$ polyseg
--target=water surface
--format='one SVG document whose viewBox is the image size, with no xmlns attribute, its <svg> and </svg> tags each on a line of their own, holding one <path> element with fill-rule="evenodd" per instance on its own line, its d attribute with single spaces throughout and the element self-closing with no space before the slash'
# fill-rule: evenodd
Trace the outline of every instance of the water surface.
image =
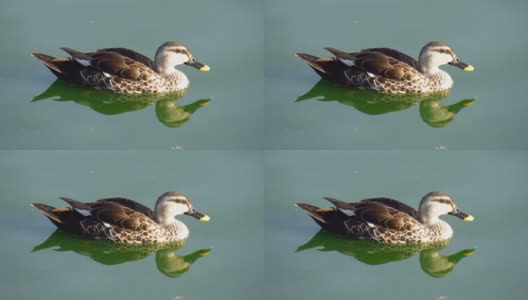
<svg viewBox="0 0 528 300">
<path fill-rule="evenodd" d="M 2 269 L 0 283 L 3 299 L 70 299 L 73 293 L 76 299 L 91 299 L 106 295 L 113 298 L 134 299 L 171 299 L 180 295 L 187 299 L 211 299 L 219 296 L 234 299 L 252 299 L 264 289 L 263 282 L 262 174 L 261 157 L 257 152 L 233 151 L 198 151 L 194 152 L 176 151 L 0 151 L 0 168 L 5 175 L 0 183 L 2 194 L 2 209 L 0 213 L 0 238 L 5 246 L 0 249 Z M 159 194 L 171 190 L 183 192 L 187 195 L 195 208 L 211 217 L 211 222 L 200 222 L 188 216 L 179 216 L 180 220 L 186 223 L 191 233 L 186 243 L 182 245 L 132 247 L 122 246 L 107 242 L 80 238 L 55 231 L 55 226 L 36 209 L 30 206 L 31 201 L 56 206 L 66 204 L 57 198 L 65 196 L 82 201 L 90 201 L 107 197 L 128 197 L 152 208 Z"/>
<path fill-rule="evenodd" d="M 162 1 L 147 2 L 129 1 L 54 2 L 48 3 L 32 0 L 2 2 L 0 6 L 1 36 L 9 42 L 0 51 L 3 61 L 0 77 L 2 92 L 0 127 L 1 149 L 168 149 L 179 146 L 189 149 L 256 149 L 262 144 L 260 137 L 263 131 L 263 77 L 262 16 L 260 12 L 261 1 L 210 1 L 169 3 Z M 189 66 L 178 66 L 189 78 L 191 83 L 185 95 L 178 101 L 178 105 L 189 105 L 200 99 L 211 99 L 209 106 L 198 113 L 193 119 L 201 118 L 202 122 L 190 122 L 176 129 L 156 120 L 157 106 L 152 105 L 131 109 L 118 114 L 102 114 L 94 112 L 101 103 L 79 103 L 77 97 L 65 103 L 60 101 L 31 101 L 41 94 L 55 81 L 55 76 L 29 54 L 33 51 L 56 56 L 66 55 L 58 48 L 67 46 L 84 52 L 109 47 L 126 47 L 153 58 L 157 47 L 168 40 L 178 40 L 188 46 L 195 58 L 211 67 L 210 72 L 201 72 Z M 85 93 L 81 88 L 76 94 Z M 103 97 L 103 101 L 109 102 L 109 98 Z"/>
<path fill-rule="evenodd" d="M 452 299 L 491 299 L 505 297 L 509 299 L 524 299 L 527 290 L 522 281 L 528 275 L 523 265 L 525 247 L 523 225 L 528 193 L 520 187 L 527 175 L 528 152 L 524 151 L 273 151 L 267 154 L 265 224 L 268 289 L 269 298 L 276 299 L 432 299 L 442 296 Z M 333 197 L 345 201 L 353 201 L 374 197 L 391 197 L 417 208 L 421 197 L 433 189 L 448 192 L 461 210 L 475 216 L 475 222 L 465 222 L 450 216 L 441 217 L 454 229 L 454 236 L 448 245 L 424 249 L 411 247 L 396 249 L 364 241 L 357 241 L 319 232 L 320 228 L 304 211 L 293 206 L 293 202 L 302 202 L 326 208 L 329 204 L 323 197 Z"/>
<path fill-rule="evenodd" d="M 266 102 L 268 108 L 266 149 L 312 149 L 316 150 L 349 149 L 383 150 L 400 149 L 433 149 L 441 145 L 454 149 L 527 149 L 527 139 L 519 138 L 527 129 L 523 114 L 528 108 L 525 96 L 524 54 L 528 49 L 528 39 L 521 38 L 528 23 L 526 16 L 528 4 L 522 1 L 457 1 L 425 2 L 416 0 L 395 2 L 386 0 L 358 1 L 331 0 L 316 3 L 297 0 L 266 0 L 265 37 Z M 465 72 L 453 66 L 441 67 L 453 77 L 455 84 L 448 97 L 441 101 L 442 106 L 453 105 L 464 99 L 474 99 L 473 105 L 459 113 L 447 127 L 428 126 L 419 118 L 422 109 L 419 104 L 380 114 L 373 114 L 363 111 L 359 106 L 349 107 L 337 102 L 306 101 L 296 102 L 299 97 L 305 95 L 321 78 L 299 58 L 292 55 L 299 51 L 318 56 L 330 56 L 322 47 L 332 47 L 351 52 L 374 47 L 391 47 L 416 58 L 422 46 L 433 40 L 446 41 L 453 47 L 459 58 L 475 67 L 475 72 Z"/>
<path fill-rule="evenodd" d="M 0 250 L 2 299 L 93 299 L 102 296 L 119 299 L 287 299 L 500 299 L 524 299 L 528 291 L 523 281 L 528 275 L 524 267 L 526 192 L 524 188 L 528 158 L 526 133 L 525 66 L 528 43 L 526 37 L 528 1 L 445 1 L 439 2 L 374 0 L 370 1 L 233 0 L 223 1 L 49 1 L 21 0 L 0 3 L 0 35 L 4 43 L 0 73 L 0 169 L 1 173 L 0 238 L 4 245 Z M 318 226 L 292 202 L 300 201 L 320 206 L 328 205 L 321 197 L 330 196 L 349 201 L 385 195 L 417 207 L 420 198 L 432 189 L 450 192 L 461 209 L 475 216 L 475 223 L 465 223 L 446 215 L 456 234 L 449 243 L 427 247 L 392 248 L 370 242 L 345 239 L 319 230 Z M 59 231 L 29 203 L 36 201 L 56 206 L 64 204 L 57 197 L 68 196 L 84 201 L 113 196 L 129 197 L 151 207 L 160 194 L 171 189 L 186 193 L 196 208 L 212 217 L 210 224 L 183 217 L 192 234 L 182 245 L 131 248 L 67 235 Z M 302 51 L 324 57 L 326 45 L 353 52 L 366 47 L 393 47 L 415 57 L 426 42 L 441 39 L 451 44 L 461 60 L 476 66 L 471 74 L 446 65 L 456 84 L 448 93 L 395 97 L 337 87 L 324 81 L 292 53 Z M 198 60 L 212 67 L 207 74 L 185 66 L 179 67 L 192 81 L 184 95 L 130 97 L 77 87 L 59 81 L 29 53 L 36 51 L 58 56 L 65 54 L 58 48 L 66 46 L 85 51 L 108 47 L 127 47 L 152 57 L 158 46 L 169 39 L 183 41 Z"/>
</svg>

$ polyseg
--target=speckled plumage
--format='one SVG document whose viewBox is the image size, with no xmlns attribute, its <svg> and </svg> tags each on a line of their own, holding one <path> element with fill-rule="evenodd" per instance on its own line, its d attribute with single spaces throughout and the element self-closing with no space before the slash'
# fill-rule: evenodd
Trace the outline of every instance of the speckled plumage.
<svg viewBox="0 0 528 300">
<path fill-rule="evenodd" d="M 364 49 L 359 52 L 349 53 L 332 48 L 324 48 L 335 56 L 321 58 L 303 53 L 295 53 L 324 79 L 347 86 L 367 89 L 382 93 L 400 94 L 415 93 L 425 93 L 436 92 L 450 89 L 454 83 L 449 74 L 437 67 L 444 64 L 451 64 L 468 71 L 473 71 L 472 67 L 460 61 L 450 46 L 442 42 L 431 42 L 423 47 L 418 60 L 396 50 L 388 48 L 374 48 Z"/>
<path fill-rule="evenodd" d="M 138 244 L 151 243 L 170 243 L 187 239 L 189 231 L 185 224 L 173 217 L 180 214 L 186 214 L 207 222 L 208 217 L 194 210 L 191 204 L 183 194 L 175 192 L 167 192 L 159 197 L 154 210 L 132 200 L 124 198 L 107 198 L 98 200 L 94 202 L 83 203 L 69 198 L 59 198 L 68 203 L 71 207 L 56 208 L 44 204 L 36 203 L 31 204 L 36 207 L 59 228 L 72 233 L 108 240 L 118 243 Z"/>
<path fill-rule="evenodd" d="M 471 216 L 459 211 L 450 196 L 441 192 L 431 192 L 423 197 L 418 211 L 411 207 L 394 199 L 386 198 L 374 198 L 348 203 L 331 198 L 324 198 L 332 203 L 335 207 L 321 208 L 302 203 L 296 203 L 324 229 L 333 232 L 350 236 L 369 239 L 382 243 L 398 244 L 429 243 L 449 240 L 454 233 L 449 225 L 437 217 L 444 214 L 451 214 L 468 221 L 474 220 Z"/>
<path fill-rule="evenodd" d="M 206 72 L 210 68 L 196 61 L 186 46 L 178 42 L 167 42 L 159 47 L 153 60 L 135 51 L 124 48 L 110 48 L 100 49 L 95 52 L 85 53 L 69 48 L 60 48 L 72 56 L 57 58 L 39 53 L 32 53 L 36 58 L 44 64 L 60 79 L 82 85 L 108 90 L 116 93 L 131 94 L 171 93 L 184 91 L 189 86 L 189 81 L 184 73 L 174 68 L 177 65 L 186 64 Z"/>
</svg>

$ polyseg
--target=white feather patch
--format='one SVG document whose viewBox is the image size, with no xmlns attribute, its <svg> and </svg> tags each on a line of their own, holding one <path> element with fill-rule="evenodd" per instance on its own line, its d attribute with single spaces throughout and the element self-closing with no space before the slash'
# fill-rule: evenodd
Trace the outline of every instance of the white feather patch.
<svg viewBox="0 0 528 300">
<path fill-rule="evenodd" d="M 105 227 L 111 227 L 111 225 L 105 222 L 102 222 Z"/>
<path fill-rule="evenodd" d="M 105 77 L 112 77 L 112 75 L 108 73 L 104 72 L 102 72 Z"/>
<path fill-rule="evenodd" d="M 351 59 L 346 59 L 338 58 L 339 61 L 347 66 L 355 66 L 355 60 Z"/>
<path fill-rule="evenodd" d="M 76 211 L 83 216 L 91 216 L 91 210 L 89 209 L 83 209 L 75 208 L 75 212 Z"/>
<path fill-rule="evenodd" d="M 367 71 L 367 75 L 370 77 L 375 77 L 377 76 L 372 73 L 368 72 Z"/>
<path fill-rule="evenodd" d="M 372 223 L 368 222 L 365 223 L 370 227 L 374 227 L 376 226 Z"/>
<path fill-rule="evenodd" d="M 74 59 L 77 63 L 81 64 L 81 65 L 86 67 L 91 65 L 91 60 L 89 59 L 85 59 L 87 58 L 83 59 L 76 58 Z"/>
<path fill-rule="evenodd" d="M 346 209 L 338 208 L 339 210 L 340 211 L 347 216 L 353 216 L 355 215 L 355 211 L 351 209 Z"/>
</svg>

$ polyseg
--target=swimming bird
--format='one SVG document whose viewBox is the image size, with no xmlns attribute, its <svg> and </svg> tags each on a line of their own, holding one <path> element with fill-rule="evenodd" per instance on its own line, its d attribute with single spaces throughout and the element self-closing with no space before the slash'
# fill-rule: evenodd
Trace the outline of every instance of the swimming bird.
<svg viewBox="0 0 528 300">
<path fill-rule="evenodd" d="M 397 50 L 389 48 L 374 48 L 364 49 L 358 52 L 349 53 L 329 47 L 325 48 L 335 56 L 321 58 L 300 52 L 295 53 L 324 79 L 346 86 L 366 89 L 382 93 L 398 94 L 427 93 L 448 90 L 453 86 L 453 81 L 449 74 L 438 67 L 447 64 L 456 66 L 466 71 L 473 71 L 474 67 L 463 62 L 458 58 L 451 46 L 444 42 L 435 41 L 427 44 L 423 47 L 417 60 Z"/>
<path fill-rule="evenodd" d="M 417 210 L 399 201 L 389 198 L 371 198 L 349 203 L 332 198 L 323 198 L 332 203 L 335 207 L 322 208 L 302 203 L 295 204 L 300 207 L 324 229 L 328 231 L 349 236 L 373 240 L 382 243 L 400 244 L 429 243 L 447 240 L 453 236 L 453 231 L 449 224 L 439 218 L 440 215 L 449 214 L 467 221 L 473 221 L 473 217 L 459 210 L 450 196 L 443 192 L 434 191 L 427 194 L 423 197 Z"/>
<path fill-rule="evenodd" d="M 131 94 L 164 93 L 181 92 L 189 86 L 189 80 L 184 73 L 174 67 L 185 63 L 202 71 L 209 71 L 210 67 L 197 61 L 186 46 L 179 42 L 170 41 L 161 45 L 158 49 L 153 60 L 135 51 L 124 48 L 110 48 L 100 49 L 95 52 L 85 53 L 66 47 L 60 48 L 70 55 L 70 57 L 54 57 L 36 52 L 32 54 L 60 79 L 80 85 L 93 87 L 118 93 Z"/>
<path fill-rule="evenodd" d="M 186 225 L 174 217 L 183 214 L 189 215 L 202 221 L 209 221 L 209 217 L 195 210 L 186 196 L 178 192 L 166 192 L 159 197 L 153 210 L 135 201 L 125 198 L 107 198 L 85 203 L 64 197 L 60 198 L 71 206 L 58 208 L 39 203 L 31 203 L 34 207 L 38 208 L 48 219 L 60 229 L 76 234 L 109 240 L 118 243 L 138 244 L 149 243 L 163 243 L 174 242 L 186 239 L 189 235 L 189 231 Z"/>
</svg>

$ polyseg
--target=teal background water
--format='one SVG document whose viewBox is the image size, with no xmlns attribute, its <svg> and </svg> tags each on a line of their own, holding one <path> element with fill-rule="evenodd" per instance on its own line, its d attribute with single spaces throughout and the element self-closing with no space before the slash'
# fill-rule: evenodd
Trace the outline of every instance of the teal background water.
<svg viewBox="0 0 528 300">
<path fill-rule="evenodd" d="M 168 149 L 179 145 L 189 149 L 254 149 L 260 146 L 263 129 L 263 115 L 259 113 L 264 106 L 262 90 L 263 82 L 262 18 L 259 1 L 192 1 L 178 2 L 154 1 L 146 3 L 138 1 L 55 1 L 47 2 L 24 0 L 2 2 L 0 36 L 9 41 L 0 51 L 3 58 L 0 80 L 3 97 L 0 108 L 0 149 Z M 59 48 L 65 46 L 84 51 L 108 47 L 127 47 L 153 58 L 157 47 L 168 40 L 179 40 L 187 45 L 195 58 L 212 67 L 210 72 L 202 72 L 187 66 L 177 67 L 189 77 L 191 84 L 187 92 L 177 103 L 182 106 L 202 99 L 213 98 L 208 106 L 200 109 L 188 123 L 176 129 L 165 126 L 157 120 L 155 104 L 141 109 L 108 116 L 90 109 L 88 104 L 80 105 L 72 101 L 61 102 L 48 99 L 32 102 L 33 98 L 44 92 L 55 81 L 55 76 L 31 56 L 30 52 L 40 52 L 55 56 L 65 55 Z M 196 118 L 203 118 L 205 122 L 194 122 Z"/>
<path fill-rule="evenodd" d="M 363 1 L 347 1 L 337 0 L 310 2 L 299 0 L 266 0 L 267 11 L 265 21 L 266 37 L 265 44 L 266 96 L 268 108 L 266 149 L 313 149 L 317 150 L 348 149 L 384 150 L 401 149 L 432 149 L 441 145 L 463 150 L 494 149 L 526 149 L 528 140 L 519 138 L 519 134 L 527 130 L 524 114 L 528 107 L 525 97 L 526 78 L 524 69 L 528 40 L 524 38 L 524 28 L 528 27 L 528 3 L 524 1 L 417 1 L 393 1 L 385 0 Z M 475 103 L 461 111 L 450 124 L 440 129 L 431 127 L 421 119 L 420 105 L 411 106 L 404 110 L 373 115 L 335 101 L 325 102 L 310 100 L 295 102 L 298 97 L 305 95 L 321 78 L 299 58 L 293 56 L 295 52 L 303 52 L 318 56 L 329 56 L 324 47 L 333 47 L 351 52 L 374 47 L 392 47 L 416 58 L 422 46 L 433 40 L 446 41 L 453 47 L 459 58 L 475 67 L 475 72 L 466 72 L 451 66 L 441 67 L 451 75 L 455 83 L 450 95 L 442 101 L 443 105 L 451 105 L 464 99 L 475 98 Z"/>
<path fill-rule="evenodd" d="M 267 263 L 266 277 L 270 283 L 268 295 L 274 299 L 432 299 L 442 296 L 452 299 L 494 299 L 504 297 L 511 299 L 524 299 L 526 292 L 523 280 L 526 276 L 524 226 L 527 192 L 519 187 L 524 184 L 527 173 L 528 153 L 524 151 L 274 151 L 268 154 L 266 161 L 266 198 L 271 200 L 265 206 L 265 227 Z M 416 208 L 423 195 L 432 190 L 448 191 L 460 209 L 476 217 L 474 222 L 465 222 L 449 216 L 442 217 L 453 227 L 454 236 L 449 245 L 439 253 L 446 256 L 465 249 L 475 249 L 473 255 L 464 258 L 444 277 L 433 277 L 424 272 L 417 255 L 400 261 L 371 265 L 337 251 L 320 251 L 324 246 L 297 252 L 297 248 L 308 242 L 319 230 L 319 226 L 300 209 L 293 206 L 293 202 L 303 202 L 322 207 L 329 207 L 323 197 L 333 197 L 346 201 L 385 196 L 396 198 Z M 322 239 L 330 248 L 336 238 Z M 357 247 L 345 246 L 338 249 L 352 252 Z"/>
<path fill-rule="evenodd" d="M 3 243 L 0 287 L 3 299 L 71 299 L 73 293 L 76 299 L 93 299 L 101 296 L 128 299 L 171 299 L 181 295 L 186 299 L 208 299 L 215 298 L 250 299 L 264 291 L 263 280 L 263 202 L 261 155 L 255 152 L 233 151 L 226 152 L 216 151 L 179 152 L 173 151 L 1 151 L 0 156 L 0 168 L 10 175 L 1 181 L 2 201 L 0 236 Z M 186 244 L 176 254 L 185 255 L 201 249 L 211 249 L 209 254 L 197 260 L 187 272 L 177 278 L 168 277 L 157 268 L 154 254 L 142 259 L 115 265 L 101 264 L 86 256 L 90 247 L 86 247 L 84 256 L 71 251 L 60 252 L 49 249 L 32 252 L 33 248 L 46 240 L 55 231 L 55 227 L 29 203 L 40 202 L 55 206 L 64 205 L 58 197 L 67 196 L 83 201 L 90 201 L 110 196 L 130 197 L 152 208 L 159 194 L 172 190 L 184 192 L 197 210 L 210 216 L 212 221 L 205 223 L 183 215 L 179 219 L 188 224 L 191 234 Z"/>
<path fill-rule="evenodd" d="M 444 296 L 450 299 L 524 299 L 528 291 L 522 280 L 526 278 L 524 216 L 527 206 L 524 186 L 528 154 L 524 113 L 528 107 L 524 93 L 527 43 L 526 35 L 528 3 L 524 1 L 362 1 L 239 0 L 217 1 L 45 1 L 3 1 L 0 5 L 1 62 L 0 67 L 0 234 L 0 294 L 2 299 L 91 299 L 99 297 L 137 299 L 315 299 L 433 299 Z M 456 232 L 451 243 L 439 250 L 406 249 L 400 252 L 319 232 L 318 226 L 292 202 L 300 201 L 324 207 L 322 197 L 331 196 L 351 201 L 368 197 L 389 196 L 416 207 L 422 196 L 433 189 L 450 193 L 461 208 L 476 217 L 472 224 L 445 216 Z M 129 197 L 151 207 L 160 194 L 171 189 L 186 193 L 196 208 L 212 217 L 209 224 L 182 216 L 192 235 L 180 249 L 128 249 L 62 234 L 29 203 L 36 201 L 58 206 L 63 204 L 57 197 L 68 196 L 84 201 L 113 196 Z M 344 89 L 325 83 L 293 53 L 299 51 L 323 56 L 327 45 L 351 51 L 367 47 L 386 46 L 416 56 L 423 45 L 432 40 L 448 41 L 462 60 L 476 67 L 471 74 L 445 65 L 456 83 L 449 95 L 393 98 Z M 86 51 L 113 46 L 128 47 L 151 57 L 160 43 L 178 39 L 188 46 L 196 58 L 212 67 L 207 74 L 181 65 L 192 83 L 184 95 L 165 97 L 123 97 L 57 82 L 52 74 L 29 54 L 35 51 L 59 56 L 64 45 Z"/>
</svg>

